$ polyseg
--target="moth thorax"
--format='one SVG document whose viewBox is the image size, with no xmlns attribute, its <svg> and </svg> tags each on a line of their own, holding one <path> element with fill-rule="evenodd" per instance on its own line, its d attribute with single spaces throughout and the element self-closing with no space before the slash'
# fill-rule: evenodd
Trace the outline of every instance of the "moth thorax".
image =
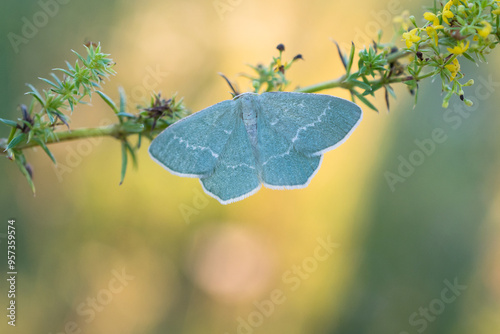
<svg viewBox="0 0 500 334">
<path fill-rule="evenodd" d="M 241 99 L 241 104 L 242 116 L 245 127 L 250 139 L 251 143 L 255 145 L 257 144 L 257 114 L 258 103 L 255 102 L 254 95 L 247 96 L 243 96 Z"/>
</svg>

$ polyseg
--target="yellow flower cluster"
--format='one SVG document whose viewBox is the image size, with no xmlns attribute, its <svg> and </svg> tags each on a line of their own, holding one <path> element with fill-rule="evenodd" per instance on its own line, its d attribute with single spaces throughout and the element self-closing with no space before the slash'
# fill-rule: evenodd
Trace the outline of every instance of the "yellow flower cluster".
<svg viewBox="0 0 500 334">
<path fill-rule="evenodd" d="M 416 28 L 404 33 L 402 37 L 405 42 L 407 47 L 409 48 L 416 42 L 420 41 L 421 37 L 417 33 L 421 30 L 425 30 L 427 34 L 434 42 L 437 47 L 439 41 L 438 36 L 439 30 L 444 28 L 443 24 L 440 23 L 440 17 L 442 21 L 448 25 L 450 25 L 450 20 L 456 16 L 451 9 L 452 5 L 458 6 L 461 5 L 468 6 L 468 0 L 450 0 L 445 5 L 442 12 L 437 14 L 430 12 L 425 12 L 423 15 L 425 20 L 427 20 L 430 24 L 425 27 L 425 29 L 420 28 Z M 477 41 L 478 37 L 487 38 L 492 31 L 492 27 L 490 23 L 484 20 L 479 23 L 483 26 L 476 29 L 478 35 L 474 36 L 474 40 Z M 469 41 L 466 46 L 462 41 L 461 44 L 453 48 L 447 48 L 451 53 L 459 55 L 464 53 L 469 48 Z M 500 15 L 500 8 L 492 10 L 492 14 Z M 500 7 L 500 0 L 496 0 L 496 4 Z M 398 21 L 398 22 L 403 20 L 402 16 Z"/>
<path fill-rule="evenodd" d="M 416 34 L 419 30 L 419 28 L 414 28 L 416 29 L 413 29 L 408 32 L 403 33 L 402 37 L 406 44 L 407 48 L 409 48 L 414 44 L 412 43 L 418 42 L 421 38 L 421 37 L 416 35 Z"/>
<path fill-rule="evenodd" d="M 451 53 L 456 55 L 460 55 L 466 52 L 469 47 L 470 43 L 468 40 L 466 46 L 465 43 L 463 41 L 459 43 L 461 44 L 452 48 L 447 48 L 447 50 Z"/>
<path fill-rule="evenodd" d="M 450 82 L 453 81 L 457 74 L 459 73 L 460 69 L 460 64 L 457 58 L 454 58 L 451 64 L 445 65 L 445 68 L 449 70 L 451 73 Z"/>
<path fill-rule="evenodd" d="M 481 23 L 484 27 L 480 29 L 477 30 L 478 34 L 482 37 L 484 38 L 488 37 L 488 36 L 491 32 L 492 31 L 492 27 L 490 23 L 486 21 L 482 20 Z"/>
<path fill-rule="evenodd" d="M 449 20 L 450 19 L 454 17 L 454 13 L 450 9 L 452 5 L 456 5 L 457 6 L 461 4 L 466 5 L 468 5 L 467 0 L 451 0 L 447 2 L 443 9 L 442 16 L 443 21 L 447 23 L 446 24 L 450 25 Z"/>
<path fill-rule="evenodd" d="M 438 16 L 435 14 L 430 12 L 426 12 L 425 14 L 424 12 L 424 17 L 427 21 L 432 22 L 432 24 L 426 27 L 426 31 L 429 37 L 434 40 L 436 47 L 438 44 L 438 33 L 437 29 L 444 29 L 444 26 L 440 24 Z"/>
<path fill-rule="evenodd" d="M 500 1 L 497 0 L 496 3 L 496 4 L 498 8 L 493 10 L 492 9 L 492 13 L 496 15 L 500 15 Z"/>
<path fill-rule="evenodd" d="M 411 29 L 408 23 L 408 12 L 393 21 L 401 24 L 405 32 L 402 35 L 402 39 L 405 43 L 407 48 L 411 48 L 416 43 L 420 45 L 421 53 L 428 49 L 429 43 L 433 44 L 434 51 L 439 55 L 440 53 L 440 36 L 447 37 L 453 37 L 442 39 L 450 55 L 444 55 L 443 58 L 452 59 L 445 62 L 444 67 L 450 72 L 449 80 L 454 82 L 460 74 L 460 63 L 457 57 L 464 55 L 468 58 L 470 58 L 466 52 L 477 52 L 478 48 L 485 45 L 493 48 L 496 43 L 496 38 L 492 38 L 496 31 L 492 25 L 495 19 L 491 20 L 484 16 L 478 20 L 467 16 L 476 15 L 476 7 L 480 1 L 466 0 L 447 0 L 441 11 L 433 12 L 428 11 L 423 14 L 424 19 L 427 21 L 422 28 L 418 27 Z M 490 11 L 491 15 L 500 15 L 500 0 L 486 2 L 491 6 Z M 483 11 L 485 0 L 480 6 Z M 410 17 L 412 23 L 415 25 L 415 20 Z M 477 43 L 471 45 L 470 36 L 472 41 Z M 418 59 L 423 60 L 422 55 Z"/>
</svg>

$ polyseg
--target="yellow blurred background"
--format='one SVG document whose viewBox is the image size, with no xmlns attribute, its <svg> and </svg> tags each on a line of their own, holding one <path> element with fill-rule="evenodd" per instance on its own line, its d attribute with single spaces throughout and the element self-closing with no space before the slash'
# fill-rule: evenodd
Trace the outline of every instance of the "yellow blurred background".
<svg viewBox="0 0 500 334">
<path fill-rule="evenodd" d="M 447 111 L 441 108 L 440 82 L 421 82 L 420 100 L 416 107 L 404 87 L 395 87 L 399 97 L 387 114 L 383 95 L 377 96 L 378 114 L 364 107 L 364 121 L 344 145 L 326 154 L 321 169 L 307 189 L 288 191 L 262 190 L 246 200 L 225 207 L 203 193 L 198 180 L 173 176 L 149 159 L 145 145 L 139 155 L 139 169 L 130 169 L 123 185 L 119 186 L 120 144 L 112 138 L 51 145 L 55 158 L 70 169 L 59 173 L 41 149 L 28 152 L 27 157 L 33 167 L 37 194 L 35 198 L 14 164 L 5 159 L 0 163 L 1 182 L 0 201 L 0 241 L 2 277 L 6 276 L 6 246 L 7 220 L 17 220 L 17 327 L 7 326 L 7 280 L 0 282 L 1 333 L 229 333 L 385 333 L 473 333 L 496 334 L 500 332 L 500 209 L 498 83 L 498 50 L 491 53 L 488 64 L 462 66 L 467 78 L 474 78 L 477 84 L 465 92 L 477 102 L 467 111 L 460 101 L 453 101 Z M 179 1 L 21 0 L 0 3 L 0 99 L 3 105 L 0 118 L 19 118 L 18 104 L 28 103 L 26 82 L 47 88 L 37 77 L 47 77 L 52 69 L 75 61 L 71 49 L 82 52 L 85 41 L 101 42 L 104 51 L 111 54 L 118 74 L 103 87 L 106 94 L 117 99 L 119 85 L 126 90 L 131 108 L 148 100 L 150 88 L 167 96 L 177 92 L 193 112 L 231 97 L 218 71 L 237 81 L 241 90 L 250 90 L 249 84 L 236 75 L 249 70 L 245 64 L 267 63 L 276 53 L 276 45 L 283 42 L 287 60 L 299 53 L 306 58 L 290 71 L 291 89 L 335 78 L 343 71 L 332 38 L 345 48 L 353 39 L 360 48 L 382 29 L 388 41 L 393 33 L 392 18 L 408 8 L 420 21 L 424 6 L 432 6 L 432 1 L 389 0 L 352 2 L 315 0 L 300 2 L 251 0 Z M 447 136 L 400 182 L 390 185 L 387 172 L 398 173 L 403 160 L 408 160 L 437 128 Z M 71 128 L 94 126 L 114 120 L 112 112 L 95 96 L 91 106 L 79 106 L 73 114 Z M 21 34 L 26 20 L 41 23 L 28 41 L 13 47 L 8 33 Z M 324 92 L 347 98 L 343 90 Z M 8 136 L 8 127 L 0 127 L 0 137 Z"/>
</svg>

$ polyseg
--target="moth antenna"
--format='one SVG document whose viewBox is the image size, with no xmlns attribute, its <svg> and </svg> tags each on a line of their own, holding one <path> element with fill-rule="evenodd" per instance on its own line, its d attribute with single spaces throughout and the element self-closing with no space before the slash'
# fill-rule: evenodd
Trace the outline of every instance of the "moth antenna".
<svg viewBox="0 0 500 334">
<path fill-rule="evenodd" d="M 241 94 L 235 89 L 230 81 L 224 74 L 219 72 L 218 74 L 224 79 L 225 79 L 225 80 L 233 92 L 234 96 L 237 96 Z"/>
</svg>

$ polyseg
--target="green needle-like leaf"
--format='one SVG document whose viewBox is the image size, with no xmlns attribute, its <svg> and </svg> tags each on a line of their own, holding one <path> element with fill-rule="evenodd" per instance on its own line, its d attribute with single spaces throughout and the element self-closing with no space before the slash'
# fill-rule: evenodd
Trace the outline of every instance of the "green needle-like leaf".
<svg viewBox="0 0 500 334">
<path fill-rule="evenodd" d="M 100 91 L 96 91 L 96 92 L 108 105 L 115 113 L 116 114 L 120 113 L 119 112 L 119 111 L 115 104 L 112 100 L 112 99 L 107 96 L 107 95 Z"/>
<path fill-rule="evenodd" d="M 134 115 L 130 113 L 124 112 L 120 112 L 116 115 L 124 117 L 135 118 L 135 115 Z"/>
<path fill-rule="evenodd" d="M 26 165 L 26 160 L 23 154 L 18 152 L 14 153 L 14 159 L 17 165 L 21 172 L 25 177 L 34 195 L 35 195 L 35 187 L 33 182 L 31 173 L 27 170 Z"/>
<path fill-rule="evenodd" d="M 353 92 L 353 93 L 357 98 L 371 109 L 377 112 L 378 112 L 378 109 L 365 97 L 359 93 L 354 91 Z"/>
<path fill-rule="evenodd" d="M 74 50 L 70 50 L 75 54 L 76 54 L 77 57 L 81 60 L 83 64 L 86 64 L 87 62 L 88 61 L 79 54 L 79 53 Z"/>
<path fill-rule="evenodd" d="M 47 83 L 55 88 L 61 88 L 58 85 L 49 80 L 45 78 L 40 77 L 37 79 L 39 79 Z"/>
<path fill-rule="evenodd" d="M 7 120 L 2 118 L 0 118 L 0 122 L 5 124 L 6 125 L 11 126 L 9 127 L 17 128 L 17 123 L 11 120 Z"/>
<path fill-rule="evenodd" d="M 475 64 L 477 64 L 477 62 L 471 57 L 473 56 L 471 56 L 467 53 L 463 53 L 464 57 Z"/>
<path fill-rule="evenodd" d="M 45 105 L 45 101 L 44 99 L 35 87 L 30 84 L 27 84 L 27 85 L 31 90 L 31 91 L 26 93 L 26 94 L 33 95 L 43 107 L 44 103 Z"/>
<path fill-rule="evenodd" d="M 121 172 L 120 185 L 123 183 L 126 172 L 128 160 L 127 153 L 127 146 L 125 141 L 123 142 L 122 143 L 122 165 Z"/>
<path fill-rule="evenodd" d="M 33 140 L 39 144 L 49 157 L 53 162 L 55 165 L 56 163 L 56 161 L 53 155 L 46 145 L 41 139 L 37 138 L 33 138 Z"/>
<path fill-rule="evenodd" d="M 6 149 L 7 150 L 14 148 L 21 143 L 26 142 L 27 138 L 28 138 L 27 134 L 23 133 L 16 135 L 9 143 Z"/>
<path fill-rule="evenodd" d="M 355 80 L 349 81 L 354 87 L 355 86 L 356 86 L 363 89 L 364 90 L 368 92 L 370 92 L 372 91 L 372 87 L 368 84 L 364 82 L 362 82 Z"/>
<path fill-rule="evenodd" d="M 126 94 L 123 88 L 124 87 L 119 87 L 120 105 L 120 112 L 118 113 L 125 113 L 126 111 Z"/>
<path fill-rule="evenodd" d="M 353 63 L 354 61 L 355 50 L 355 46 L 354 43 L 352 43 L 349 57 L 347 65 L 347 71 L 346 69 L 347 75 L 348 76 L 349 76 L 351 72 Z"/>
<path fill-rule="evenodd" d="M 128 142 L 129 141 L 125 141 L 125 144 L 129 153 L 132 158 L 133 166 L 135 168 L 137 168 L 138 165 L 135 151 Z"/>
</svg>

